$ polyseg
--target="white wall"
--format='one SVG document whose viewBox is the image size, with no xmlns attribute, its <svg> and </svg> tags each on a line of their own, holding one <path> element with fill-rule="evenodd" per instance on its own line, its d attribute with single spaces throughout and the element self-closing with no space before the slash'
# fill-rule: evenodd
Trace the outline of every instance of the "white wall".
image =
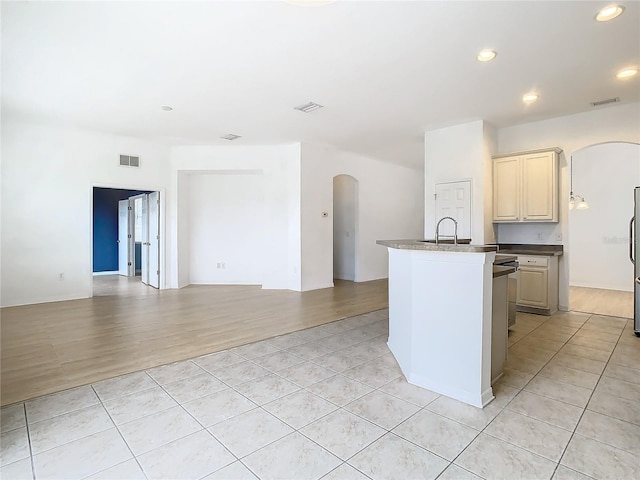
<svg viewBox="0 0 640 480">
<path fill-rule="evenodd" d="M 374 243 L 381 239 L 419 238 L 423 230 L 423 198 L 424 186 L 421 172 L 324 146 L 303 144 L 301 159 L 301 224 L 302 254 L 302 290 L 330 287 L 333 283 L 333 178 L 340 174 L 350 175 L 358 181 L 359 198 L 356 276 L 358 282 L 386 278 L 388 274 L 388 258 L 387 249 Z M 322 217 L 322 212 L 327 212 L 329 217 Z"/>
<path fill-rule="evenodd" d="M 633 291 L 634 277 L 633 265 L 629 259 L 629 220 L 634 215 L 633 204 L 633 188 L 640 185 L 640 145 L 627 143 L 607 143 L 586 148 L 573 154 L 573 183 L 574 193 L 585 197 L 589 205 L 589 210 L 569 210 L 570 285 L 606 289 Z"/>
<path fill-rule="evenodd" d="M 333 261 L 333 278 L 355 281 L 357 220 L 358 202 L 358 183 L 353 177 L 346 175 L 337 175 L 333 180 Z"/>
<path fill-rule="evenodd" d="M 265 253 L 262 247 L 266 232 L 264 228 L 264 179 L 262 173 L 247 172 L 247 174 L 222 174 L 215 172 L 189 175 L 189 224 L 190 284 L 262 284 L 262 276 Z"/>
<path fill-rule="evenodd" d="M 484 121 L 476 121 L 425 132 L 425 163 L 424 234 L 425 238 L 435 238 L 435 228 L 437 222 L 435 204 L 435 184 L 470 180 L 472 189 L 471 238 L 473 244 L 482 244 L 493 243 L 495 239 L 492 221 L 492 196 L 491 155 L 496 143 L 496 130 Z"/>
<path fill-rule="evenodd" d="M 167 200 L 169 150 L 165 147 L 138 139 L 25 122 L 9 118 L 5 115 L 2 120 L 1 198 L 2 202 L 1 275 L 1 305 L 6 306 L 90 297 L 92 293 L 92 186 L 160 191 L 162 200 Z M 140 155 L 141 168 L 119 167 L 119 154 Z M 161 243 L 161 286 L 163 286 L 166 272 L 165 245 Z M 165 201 L 161 205 L 161 235 L 165 234 Z M 64 280 L 59 279 L 64 272 Z"/>
<path fill-rule="evenodd" d="M 640 103 L 633 103 L 596 109 L 584 113 L 500 129 L 498 133 L 498 153 L 506 153 L 557 146 L 564 150 L 560 163 L 560 197 L 559 224 L 511 225 L 500 225 L 498 229 L 498 241 L 502 243 L 562 243 L 565 247 L 565 254 L 560 259 L 559 265 L 560 275 L 560 309 L 568 310 L 569 258 L 571 253 L 566 240 L 569 234 L 568 217 L 569 176 L 567 159 L 574 152 L 587 146 L 605 142 L 618 141 L 640 143 Z M 542 239 L 537 240 L 537 233 L 541 233 Z"/>
<path fill-rule="evenodd" d="M 214 196 L 219 208 L 227 209 L 237 208 L 240 202 L 255 202 L 255 198 L 248 200 L 248 190 L 254 187 L 256 179 L 251 176 L 261 172 L 262 196 L 262 219 L 264 228 L 251 245 L 238 248 L 238 256 L 247 248 L 253 248 L 262 254 L 261 266 L 256 267 L 251 278 L 256 279 L 260 275 L 263 288 L 300 290 L 300 231 L 299 227 L 300 169 L 300 146 L 296 144 L 287 146 L 235 146 L 231 147 L 197 146 L 173 147 L 171 154 L 171 183 L 177 194 L 169 215 L 175 244 L 175 256 L 171 259 L 175 266 L 171 280 L 172 287 L 182 286 L 202 277 L 202 273 L 186 271 L 185 265 L 194 266 L 197 259 L 195 249 L 199 251 L 204 247 L 195 244 L 200 241 L 191 238 L 195 233 L 194 212 L 190 211 L 187 230 L 191 235 L 185 233 L 184 209 L 190 210 L 183 204 L 191 205 L 190 186 L 194 176 L 215 174 L 236 175 L 238 191 L 226 190 L 226 194 Z M 239 218 L 238 231 L 250 233 L 255 215 L 246 220 Z M 237 259 L 236 254 L 232 254 L 232 241 L 228 236 L 223 243 L 216 246 Z M 249 272 L 244 268 L 244 279 L 248 278 Z M 215 264 L 226 261 L 215 257 Z M 201 191 L 198 198 L 205 196 Z"/>
</svg>

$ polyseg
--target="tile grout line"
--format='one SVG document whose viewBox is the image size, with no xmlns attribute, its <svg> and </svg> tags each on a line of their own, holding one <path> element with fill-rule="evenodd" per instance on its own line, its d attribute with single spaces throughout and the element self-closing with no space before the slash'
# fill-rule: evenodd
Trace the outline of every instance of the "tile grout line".
<svg viewBox="0 0 640 480">
<path fill-rule="evenodd" d="M 207 427 L 203 424 L 183 406 L 182 402 L 180 402 L 169 393 L 156 379 L 149 375 L 168 396 L 173 399 L 182 410 L 203 428 L 199 431 L 204 431 L 208 434 L 226 450 L 236 460 L 228 464 L 224 465 L 217 469 L 204 475 L 202 478 L 212 474 L 221 470 L 232 464 L 236 461 L 240 461 L 240 458 L 238 457 L 231 451 L 219 440 L 209 431 Z M 187 361 L 195 365 L 203 370 L 229 388 L 235 391 L 235 389 L 214 375 L 198 365 L 192 360 L 194 359 L 190 359 L 185 361 Z M 171 443 L 185 438 L 199 432 L 193 432 L 193 433 L 180 437 L 156 448 L 160 448 Z M 233 416 L 229 418 L 233 418 L 238 415 Z M 241 395 L 240 392 L 235 392 Z M 186 378 L 192 378 L 191 376 Z M 215 394 L 220 392 L 214 392 Z M 252 409 L 248 411 L 256 410 Z M 225 390 L 221 390 L 221 392 Z M 153 449 L 152 451 L 157 449 Z M 251 401 L 250 399 L 247 400 Z"/>
<path fill-rule="evenodd" d="M 500 414 L 506 410 L 508 406 L 519 393 L 522 392 L 528 383 L 530 383 L 544 367 L 544 365 L 535 375 L 520 388 L 516 388 L 519 390 L 513 398 L 502 407 L 500 408 L 500 412 L 495 415 L 478 433 L 458 454 L 451 462 L 451 464 L 454 464 L 459 467 L 464 469 L 465 468 L 454 463 L 471 445 L 480 435 L 484 433 L 487 435 L 500 441 L 503 441 L 508 444 L 549 461 L 556 463 L 554 470 L 557 469 L 558 463 L 545 457 L 520 446 L 493 436 L 488 433 L 485 433 L 485 431 L 495 420 Z M 513 344 L 508 347 L 509 348 L 526 338 L 529 334 L 533 332 L 547 323 L 548 319 L 542 322 L 535 328 L 530 331 L 517 341 Z M 545 363 L 545 367 L 557 353 L 557 352 Z M 508 385 L 502 384 L 510 388 L 514 388 Z M 475 475 L 480 476 L 478 473 L 472 472 Z M 565 344 L 569 341 L 567 340 Z"/>
<path fill-rule="evenodd" d="M 335 403 L 328 399 L 316 394 L 308 389 L 310 387 L 314 385 L 335 377 L 339 375 L 343 376 L 348 379 L 367 386 L 368 387 L 373 388 L 373 390 L 363 395 L 359 396 L 351 401 L 355 401 L 373 392 L 378 390 L 376 388 L 362 382 L 350 378 L 345 376 L 341 373 L 314 362 L 313 363 L 313 359 L 306 359 L 295 354 L 291 352 L 286 349 L 281 350 L 281 351 L 289 353 L 302 359 L 304 361 L 301 363 L 311 363 L 322 368 L 332 371 L 334 374 L 328 377 L 306 386 L 302 386 L 296 383 L 281 375 L 278 375 L 278 371 L 284 370 L 291 367 L 286 367 L 277 371 L 271 373 L 286 381 L 287 381 L 299 387 L 299 390 L 275 399 L 271 401 L 276 401 L 289 395 L 292 395 L 300 391 L 304 391 L 321 399 L 337 407 L 336 409 L 326 414 L 321 416 L 306 424 L 299 428 L 294 427 L 265 409 L 263 405 L 258 406 L 268 414 L 273 416 L 288 426 L 293 429 L 293 431 L 281 438 L 267 444 L 252 452 L 244 457 L 251 455 L 276 442 L 287 436 L 297 433 L 318 446 L 318 447 L 327 452 L 331 455 L 338 459 L 341 463 L 333 469 L 322 476 L 321 478 L 325 477 L 331 473 L 331 471 L 335 470 L 344 464 L 348 465 L 352 468 L 361 473 L 368 478 L 372 478 L 362 472 L 352 465 L 348 463 L 348 459 L 343 461 L 343 459 L 320 444 L 313 439 L 304 434 L 301 430 L 312 424 L 340 411 L 344 411 L 346 413 L 353 414 L 374 425 L 385 430 L 385 433 L 368 444 L 362 448 L 352 455 L 349 459 L 353 458 L 353 457 L 390 432 L 386 429 L 374 423 L 347 410 L 342 406 Z M 376 337 L 371 338 L 357 343 L 351 346 L 340 349 L 330 353 L 331 354 L 340 352 L 359 344 L 364 343 Z M 323 339 L 318 339 L 312 341 L 303 343 L 303 344 L 293 346 L 290 348 L 294 348 L 309 343 L 317 342 Z M 366 361 L 362 364 L 367 363 L 376 359 L 380 357 L 373 357 L 375 358 Z M 357 328 L 345 330 L 345 332 L 349 331 L 354 330 L 362 327 L 355 327 Z M 241 391 L 236 393 L 238 393 L 242 395 Z M 342 335 L 340 333 L 334 335 Z M 394 381 L 394 379 L 388 382 Z M 265 404 L 272 403 L 268 402 Z M 291 366 L 295 367 L 296 365 Z M 383 356 L 383 354 L 379 356 Z M 251 359 L 248 360 L 252 361 Z"/>
<path fill-rule="evenodd" d="M 319 417 L 308 423 L 299 428 L 294 427 L 265 409 L 263 405 L 258 405 L 257 409 L 258 408 L 282 422 L 286 425 L 293 429 L 293 431 L 283 437 L 280 438 L 266 444 L 242 458 L 246 458 L 247 456 L 251 455 L 284 438 L 294 433 L 297 433 L 313 443 L 336 458 L 342 462 L 337 466 L 332 471 L 338 468 L 343 464 L 347 464 L 355 469 L 352 465 L 348 464 L 347 460 L 344 460 L 323 446 L 318 443 L 314 440 L 310 438 L 302 432 L 300 430 L 330 415 L 342 410 L 342 411 L 358 416 L 358 415 L 343 408 L 345 406 L 341 406 L 312 392 L 307 389 L 316 384 L 342 374 L 340 372 L 336 372 L 328 368 L 318 364 L 312 361 L 299 356 L 285 349 L 280 350 L 280 351 L 289 353 L 302 359 L 304 361 L 300 364 L 308 362 L 326 369 L 332 371 L 334 374 L 326 378 L 307 386 L 302 386 L 296 383 L 281 375 L 278 375 L 278 371 L 283 370 L 291 367 L 286 367 L 274 372 L 269 371 L 271 375 L 272 374 L 299 387 L 299 390 L 290 393 L 290 394 L 279 397 L 271 401 L 276 401 L 289 395 L 291 395 L 301 391 L 304 391 L 320 398 L 325 401 L 332 404 L 337 407 L 335 410 Z M 353 455 L 349 459 L 356 455 L 381 438 L 387 434 L 391 432 L 385 428 L 378 425 L 362 417 L 358 417 L 366 421 L 383 429 L 386 432 L 382 436 L 377 438 L 368 444 Z M 381 387 L 376 388 L 369 385 L 363 384 L 374 389 L 372 391 L 358 397 L 352 401 L 359 399 L 377 390 Z M 261 358 L 256 356 L 254 359 L 243 357 L 247 360 L 259 366 L 255 361 L 254 363 L 255 358 Z M 320 340 L 311 340 L 313 341 L 303 343 L 303 344 L 293 346 L 292 348 L 309 343 L 315 342 Z M 365 363 L 372 361 L 384 355 L 384 354 L 373 358 L 364 362 Z M 235 392 L 243 396 L 242 392 L 240 392 L 232 386 L 230 386 Z M 353 345 L 356 345 L 366 342 L 374 338 L 373 336 L 371 339 L 364 340 L 363 342 L 359 342 Z M 332 353 L 337 353 L 338 351 L 345 350 L 352 347 L 345 347 L 342 349 L 336 351 Z M 258 377 L 257 379 L 253 379 L 243 383 L 244 384 L 264 377 Z M 381 386 L 383 386 L 390 382 L 395 380 L 395 378 L 387 382 Z M 348 379 L 359 383 L 363 383 L 355 380 L 351 379 L 345 376 Z M 249 468 L 241 459 L 237 459 L 240 461 L 248 468 Z M 369 477 L 358 469 L 356 470 L 369 478 Z M 323 477 L 329 474 L 331 472 L 327 472 Z M 248 469 L 251 471 L 255 474 L 252 469 Z M 236 416 L 230 417 L 231 418 L 238 417 Z M 253 401 L 247 397 L 244 397 L 247 398 L 251 401 Z M 361 328 L 360 326 L 355 328 Z M 349 330 L 354 330 L 353 328 Z M 344 331 L 349 331 L 348 329 Z M 243 354 L 238 354 L 241 356 Z M 240 384 L 236 386 L 243 385 Z M 271 403 L 270 401 L 266 403 Z M 291 366 L 294 367 L 295 365 Z"/>
<path fill-rule="evenodd" d="M 454 463 L 471 445 L 482 433 L 484 433 L 500 441 L 505 441 L 484 432 L 495 420 L 500 414 L 506 410 L 511 401 L 518 396 L 520 392 L 524 391 L 524 389 L 537 375 L 537 373 L 520 388 L 518 393 L 508 402 L 501 408 L 500 412 L 493 417 L 479 432 L 461 451 L 450 463 L 455 465 L 466 470 L 465 468 Z M 526 334 L 520 339 L 512 345 L 508 346 L 507 350 L 517 343 L 525 338 L 531 333 L 541 327 L 548 322 L 548 318 L 535 328 Z M 514 444 L 510 442 L 504 442 L 521 449 L 527 452 L 538 456 L 547 460 L 549 459 L 527 449 Z M 550 478 L 554 475 L 560 461 L 556 462 L 551 461 L 556 464 L 554 470 Z M 477 472 L 470 472 L 475 475 L 480 476 Z M 545 365 L 555 356 L 555 353 Z M 538 372 L 544 368 L 544 365 Z"/>
<path fill-rule="evenodd" d="M 615 349 L 618 345 L 624 331 L 624 328 L 620 333 L 617 340 L 613 350 L 609 354 L 609 356 L 606 362 L 602 371 L 599 375 L 598 381 L 597 381 L 595 386 L 591 389 L 591 393 L 587 402 L 584 407 L 579 407 L 582 411 L 578 420 L 574 428 L 570 431 L 571 435 L 567 443 L 562 452 L 554 470 L 554 475 L 560 465 L 563 458 L 565 454 L 569 444 L 573 438 L 576 433 L 579 424 L 587 409 L 588 404 L 595 393 L 595 391 L 600 381 L 604 375 L 604 372 L 609 363 Z M 533 379 L 537 377 L 544 368 L 544 367 L 548 365 L 551 361 L 560 351 L 559 349 L 545 364 L 527 383 L 526 382 L 520 391 L 524 391 L 524 389 Z M 588 322 L 593 316 L 591 313 L 588 318 L 582 324 L 571 337 L 565 341 L 563 347 L 569 343 L 571 339 L 577 335 L 580 331 Z M 541 327 L 546 321 L 534 330 L 533 330 L 523 337 L 513 344 L 514 345 L 525 338 L 531 333 Z M 558 401 L 562 401 L 557 399 L 543 395 L 541 395 L 547 398 Z M 558 380 L 552 379 L 552 380 L 569 385 L 573 385 Z M 619 448 L 613 446 L 606 443 L 599 442 L 605 444 L 603 445 L 608 445 L 614 448 Z M 573 405 L 566 402 L 562 402 L 569 405 Z M 564 465 L 562 465 L 566 468 L 571 468 Z M 550 378 L 543 375 L 542 376 L 546 378 Z M 582 358 L 589 358 L 587 357 L 579 357 Z M 615 418 L 614 416 L 609 418 Z M 531 393 L 536 393 L 534 392 L 528 392 Z M 504 407 L 506 408 L 509 404 Z M 547 421 L 543 423 L 548 423 Z M 510 441 L 506 443 L 511 443 Z M 530 453 L 535 453 L 534 451 Z M 582 471 L 578 473 L 583 473 Z M 528 451 L 530 450 L 524 449 Z M 518 446 L 514 444 L 513 445 Z M 607 332 L 602 332 L 605 333 Z M 566 367 L 569 368 L 571 367 Z M 552 425 L 554 424 L 549 424 Z M 521 448 L 523 447 L 518 447 Z M 547 457 L 542 457 L 545 458 Z"/>
<path fill-rule="evenodd" d="M 260 480 L 256 472 L 250 469 L 250 467 L 243 462 L 241 458 L 236 455 L 222 442 L 212 433 L 208 429 L 218 424 L 231 419 L 237 417 L 241 415 L 255 410 L 261 407 L 250 399 L 243 395 L 239 392 L 231 385 L 225 382 L 221 379 L 217 377 L 211 372 L 200 366 L 192 360 L 195 359 L 190 359 L 188 360 L 184 360 L 192 363 L 202 369 L 208 374 L 217 380 L 227 387 L 226 389 L 232 390 L 245 398 L 256 406 L 256 408 L 251 408 L 250 410 L 234 415 L 214 424 L 209 427 L 207 427 L 201 422 L 193 415 L 183 406 L 182 402 L 180 402 L 165 389 L 156 379 L 149 375 L 156 384 L 171 398 L 180 406 L 183 410 L 201 426 L 203 430 L 199 431 L 205 431 L 229 453 L 235 460 L 228 464 L 224 465 L 217 469 L 204 475 L 202 478 L 213 474 L 229 466 L 236 462 L 239 462 Z M 174 441 L 180 440 L 194 434 L 190 434 L 183 437 L 173 440 L 167 443 L 171 443 Z M 213 352 L 216 353 L 226 352 L 232 349 L 228 349 L 217 352 Z M 224 389 L 217 392 L 212 393 L 211 396 L 216 394 L 224 391 Z M 239 354 L 233 353 L 246 360 L 246 358 Z M 196 400 L 203 397 L 199 397 L 191 400 Z M 200 358 L 199 356 L 194 358 Z M 173 363 L 179 363 L 178 361 Z M 186 378 L 192 378 L 191 376 Z M 239 348 L 237 347 L 231 347 L 234 348 Z"/>
<path fill-rule="evenodd" d="M 145 477 L 145 478 L 149 479 L 145 471 L 139 461 L 121 432 L 119 427 L 104 404 L 101 397 L 100 397 L 91 383 L 91 388 L 94 393 L 98 399 L 102 407 L 109 417 L 121 438 L 127 447 L 136 463 Z M 100 471 L 89 475 L 88 476 L 105 471 L 116 466 L 126 462 L 127 460 L 117 464 Z"/>
<path fill-rule="evenodd" d="M 565 455 L 569 445 L 573 439 L 576 434 L 578 435 L 577 430 L 584 415 L 588 408 L 588 406 L 592 399 L 608 365 L 615 350 L 619 344 L 621 339 L 624 332 L 624 328 L 620 333 L 613 350 L 611 352 L 598 379 L 586 404 L 574 428 L 567 444 L 563 450 L 558 462 L 558 466 L 560 465 Z M 594 316 L 591 315 L 585 324 Z M 603 445 L 608 445 L 607 443 L 599 442 L 605 444 Z M 611 445 L 609 445 L 614 448 L 618 448 Z M 614 416 L 609 418 L 615 418 Z M 595 441 L 599 440 L 591 439 Z M 578 473 L 584 473 L 583 471 Z M 585 475 L 589 476 L 591 475 L 587 475 L 585 472 Z"/>
<path fill-rule="evenodd" d="M 25 422 L 27 437 L 29 449 L 29 455 L 31 467 L 32 477 L 33 480 L 36 480 L 36 476 L 34 456 L 32 447 L 31 442 L 31 437 L 26 407 L 26 402 L 23 402 L 22 407 L 23 405 L 23 410 L 24 414 Z"/>
<path fill-rule="evenodd" d="M 270 442 L 253 451 L 241 458 L 237 457 L 233 452 L 231 452 L 237 459 L 239 461 L 248 469 L 257 476 L 257 473 L 250 469 L 250 468 L 242 459 L 247 457 L 290 435 L 297 433 L 303 436 L 303 437 L 319 446 L 319 447 L 333 456 L 339 459 L 342 463 L 336 467 L 337 469 L 341 465 L 346 462 L 336 455 L 328 450 L 324 447 L 305 435 L 300 430 L 313 423 L 334 413 L 343 408 L 328 400 L 322 399 L 331 403 L 337 407 L 337 409 L 322 416 L 310 422 L 302 427 L 298 428 L 294 427 L 265 409 L 263 405 L 257 404 L 252 400 L 239 391 L 233 386 L 225 383 L 225 382 L 218 378 L 222 382 L 237 393 L 242 396 L 246 398 L 257 406 L 257 407 L 248 411 L 259 409 L 272 416 L 292 429 L 292 431 L 283 437 L 281 437 Z M 300 388 L 295 391 L 272 400 L 272 401 L 276 401 L 289 395 L 291 395 L 304 390 L 305 391 L 313 395 L 315 395 L 314 393 L 307 390 L 306 387 L 301 386 L 282 376 L 277 374 L 278 371 L 272 371 L 264 369 L 270 371 L 266 375 L 249 380 L 240 384 L 236 385 L 236 387 L 252 381 L 258 380 L 265 377 L 269 375 L 273 375 L 295 385 L 295 386 Z M 310 360 L 305 359 L 285 349 L 279 349 L 279 352 L 285 352 L 295 356 L 301 359 L 303 361 L 299 364 L 293 365 L 291 367 L 302 364 L 306 362 L 316 364 Z M 254 357 L 253 359 L 245 357 L 241 354 L 235 354 L 248 361 L 262 368 L 265 368 L 255 362 L 254 360 L 262 357 Z M 218 424 L 239 416 L 243 414 L 235 415 L 213 425 L 212 427 Z M 314 383 L 319 383 L 329 378 L 331 378 L 337 375 L 336 371 L 333 375 Z M 215 378 L 217 378 L 213 373 L 209 372 Z M 307 342 L 300 345 L 313 342 L 315 341 Z M 216 437 L 212 434 L 217 441 L 219 441 Z M 323 477 L 327 475 L 327 474 L 331 472 L 327 472 Z M 282 370 L 290 367 L 284 367 Z M 291 348 L 299 346 L 299 345 L 296 345 Z M 226 448 L 226 446 L 222 445 Z M 242 412 L 247 413 L 249 412 Z"/>
<path fill-rule="evenodd" d="M 276 442 L 287 436 L 291 435 L 293 433 L 298 433 L 306 438 L 308 438 L 301 432 L 293 426 L 288 424 L 284 421 L 278 417 L 269 412 L 263 408 L 263 405 L 258 404 L 242 393 L 235 388 L 241 385 L 254 381 L 259 380 L 269 375 L 273 375 L 284 380 L 288 381 L 299 388 L 299 389 L 289 394 L 293 394 L 302 390 L 306 391 L 305 388 L 298 385 L 285 378 L 280 376 L 275 372 L 270 371 L 265 375 L 248 380 L 247 381 L 234 386 L 225 382 L 221 379 L 217 377 L 211 372 L 205 369 L 205 371 L 228 387 L 231 390 L 245 398 L 256 406 L 256 407 L 244 412 L 234 415 L 214 424 L 210 427 L 206 427 L 192 415 L 187 411 L 188 414 L 197 422 L 217 441 L 238 461 L 242 463 L 245 467 L 255 475 L 258 476 L 256 472 L 255 472 L 244 462 L 241 460 Z M 226 447 L 215 435 L 211 433 L 208 429 L 213 427 L 228 420 L 239 417 L 243 414 L 253 411 L 259 409 L 279 420 L 293 430 L 293 431 L 284 436 L 274 440 L 264 445 L 257 449 L 242 457 L 237 456 Z M 252 359 L 245 357 L 241 354 L 236 353 L 234 352 L 230 352 L 239 356 L 245 360 L 243 361 L 247 361 L 262 368 L 264 368 L 254 362 Z M 162 385 L 158 384 L 168 395 L 172 398 L 186 411 L 181 403 L 176 400 L 170 393 L 166 391 Z M 316 421 L 335 412 L 335 410 L 315 420 Z M 208 474 L 207 475 L 214 473 L 225 467 L 229 465 L 226 465 L 215 471 Z M 288 395 L 284 395 L 283 397 L 278 397 L 272 401 L 275 401 Z M 341 460 L 341 459 L 334 454 L 330 452 L 328 452 L 332 455 Z M 318 444 L 318 446 L 322 448 L 323 450 L 328 451 L 325 448 Z M 310 441 L 317 444 L 317 443 L 310 439 Z M 284 352 L 287 350 L 278 350 Z M 276 351 L 271 353 L 277 353 Z M 254 358 L 260 358 L 259 356 Z M 284 368 L 289 368 L 288 366 Z M 304 364 L 304 358 L 303 361 Z"/>
</svg>

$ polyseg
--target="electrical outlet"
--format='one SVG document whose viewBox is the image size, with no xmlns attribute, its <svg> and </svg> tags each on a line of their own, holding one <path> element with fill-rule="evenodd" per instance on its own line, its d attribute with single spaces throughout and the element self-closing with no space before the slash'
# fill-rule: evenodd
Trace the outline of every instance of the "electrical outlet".
<svg viewBox="0 0 640 480">
<path fill-rule="evenodd" d="M 59 279 L 60 281 L 64 281 L 65 277 L 65 276 L 64 272 L 60 272 L 62 273 L 59 273 Z"/>
<path fill-rule="evenodd" d="M 537 240 L 542 240 L 542 234 L 543 233 L 539 232 L 537 234 Z"/>
<path fill-rule="evenodd" d="M 223 266 L 220 268 L 225 269 L 226 267 L 226 263 L 223 262 L 221 265 Z"/>
<path fill-rule="evenodd" d="M 217 269 L 221 269 L 222 267 L 221 268 L 221 264 L 219 261 L 217 264 Z"/>
</svg>

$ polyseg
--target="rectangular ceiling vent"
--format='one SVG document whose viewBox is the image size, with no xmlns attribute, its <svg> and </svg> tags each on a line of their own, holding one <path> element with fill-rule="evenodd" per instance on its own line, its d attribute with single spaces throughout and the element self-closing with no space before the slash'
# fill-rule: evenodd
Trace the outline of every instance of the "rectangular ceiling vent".
<svg viewBox="0 0 640 480">
<path fill-rule="evenodd" d="M 300 111 L 301 111 L 305 113 L 309 113 L 313 111 L 318 109 L 323 108 L 323 106 L 313 102 L 309 102 L 309 103 L 302 105 L 300 105 L 293 108 Z"/>
<path fill-rule="evenodd" d="M 140 158 L 137 156 L 124 155 L 120 155 L 120 166 L 124 166 L 139 167 L 140 165 Z"/>
<path fill-rule="evenodd" d="M 594 102 L 591 102 L 591 105 L 594 107 L 600 106 L 612 103 L 616 103 L 620 101 L 619 97 L 614 97 L 616 98 L 612 98 L 598 101 Z"/>
<path fill-rule="evenodd" d="M 236 140 L 236 139 L 241 138 L 241 136 L 233 134 L 229 134 L 221 137 L 220 138 L 231 141 Z"/>
</svg>

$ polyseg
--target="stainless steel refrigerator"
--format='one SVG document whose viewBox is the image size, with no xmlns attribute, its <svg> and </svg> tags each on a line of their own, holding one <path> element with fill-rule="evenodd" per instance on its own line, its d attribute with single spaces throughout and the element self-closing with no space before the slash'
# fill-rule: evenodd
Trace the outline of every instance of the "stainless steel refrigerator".
<svg viewBox="0 0 640 480">
<path fill-rule="evenodd" d="M 629 253 L 631 261 L 634 265 L 634 329 L 636 336 L 640 336 L 640 260 L 638 260 L 638 253 L 640 253 L 638 246 L 638 235 L 640 232 L 640 187 L 634 188 L 634 215 L 631 219 L 629 227 Z"/>
</svg>

